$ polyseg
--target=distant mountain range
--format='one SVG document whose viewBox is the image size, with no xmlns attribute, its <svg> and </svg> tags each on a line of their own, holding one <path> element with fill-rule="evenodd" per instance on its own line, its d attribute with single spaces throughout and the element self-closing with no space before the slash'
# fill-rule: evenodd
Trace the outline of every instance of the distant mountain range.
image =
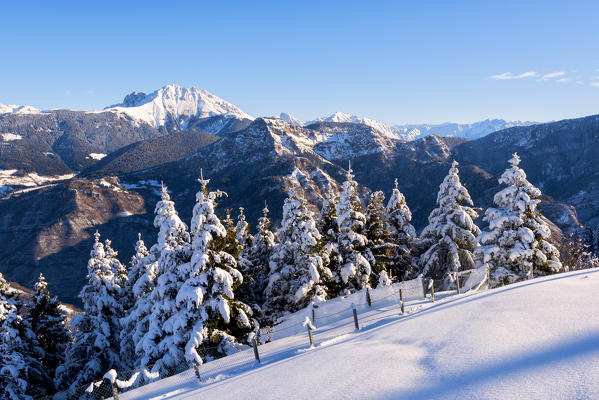
<svg viewBox="0 0 599 400">
<path fill-rule="evenodd" d="M 435 202 L 436 192 L 453 159 L 460 161 L 460 174 L 477 207 L 488 207 L 499 186 L 496 178 L 506 167 L 509 156 L 516 150 L 531 181 L 546 193 L 541 209 L 554 224 L 555 232 L 576 230 L 581 224 L 599 227 L 599 116 L 532 125 L 495 120 L 466 125 L 457 124 L 388 126 L 372 120 L 339 113 L 304 123 L 282 113 L 281 118 L 253 117 L 208 92 L 170 85 L 148 95 L 134 91 L 121 103 L 100 111 L 38 110 L 29 107 L 5 106 L 0 117 L 0 243 L 0 270 L 10 279 L 29 287 L 42 271 L 62 300 L 79 305 L 76 296 L 84 280 L 94 230 L 111 239 L 123 262 L 129 260 L 138 231 L 150 246 L 157 235 L 152 223 L 161 180 L 169 187 L 182 220 L 190 222 L 200 168 L 211 181 L 210 186 L 226 191 L 229 196 L 220 200 L 218 213 L 244 206 L 249 220 L 255 224 L 266 199 L 276 222 L 288 187 L 293 186 L 317 208 L 329 187 L 338 190 L 350 159 L 364 198 L 372 190 L 382 190 L 389 195 L 396 177 L 413 213 L 415 226 L 422 229 Z"/>
<path fill-rule="evenodd" d="M 315 123 L 324 122 L 353 123 L 371 126 L 388 136 L 407 141 L 414 140 L 432 134 L 444 137 L 462 137 L 470 139 L 476 139 L 497 131 L 511 127 L 532 125 L 537 123 L 528 121 L 506 121 L 502 119 L 489 119 L 482 121 L 469 124 L 451 123 L 450 122 L 439 124 L 414 124 L 392 125 L 385 124 L 368 118 L 364 118 L 340 112 L 337 112 L 327 117 L 320 117 L 314 120 L 305 122 L 298 119 L 286 113 L 281 113 L 279 117 L 289 123 L 299 126 L 307 126 Z"/>
</svg>

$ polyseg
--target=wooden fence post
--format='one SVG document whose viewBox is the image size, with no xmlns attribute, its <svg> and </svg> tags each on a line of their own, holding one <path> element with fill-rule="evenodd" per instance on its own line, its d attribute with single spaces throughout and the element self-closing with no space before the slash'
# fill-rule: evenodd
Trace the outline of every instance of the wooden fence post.
<svg viewBox="0 0 599 400">
<path fill-rule="evenodd" d="M 262 363 L 261 362 L 258 350 L 258 344 L 256 338 L 253 338 L 252 340 L 252 344 L 254 351 L 255 358 L 258 363 Z"/>
<path fill-rule="evenodd" d="M 434 279 L 430 278 L 431 288 L 431 301 L 434 302 L 435 300 L 434 283 Z"/>
<path fill-rule="evenodd" d="M 312 329 L 310 324 L 307 325 L 308 334 L 311 348 L 312 347 L 314 346 L 314 341 L 313 336 Z"/>
<path fill-rule="evenodd" d="M 315 306 L 314 302 L 311 302 L 312 319 L 312 322 L 315 323 Z"/>
<path fill-rule="evenodd" d="M 458 272 L 455 273 L 456 279 L 457 294 L 459 295 L 461 294 L 460 291 L 460 285 L 459 276 Z"/>
<path fill-rule="evenodd" d="M 487 263 L 486 279 L 487 277 L 487 290 L 490 290 L 490 267 Z"/>
<path fill-rule="evenodd" d="M 403 292 L 403 288 L 400 288 L 400 293 L 401 311 L 403 315 L 405 313 L 404 296 Z"/>
<path fill-rule="evenodd" d="M 351 306 L 352 308 L 353 313 L 355 328 L 357 330 L 359 330 L 359 325 L 358 320 L 356 307 L 354 303 L 353 302 Z"/>
<path fill-rule="evenodd" d="M 198 364 L 194 361 L 193 364 L 194 370 L 197 378 L 200 383 L 202 382 L 200 373 Z"/>
<path fill-rule="evenodd" d="M 372 301 L 369 289 L 367 286 L 366 291 L 366 297 L 367 303 L 370 309 L 372 306 Z"/>
<path fill-rule="evenodd" d="M 118 390 L 116 382 L 116 378 L 114 382 L 112 382 L 112 386 L 113 396 L 114 400 L 119 400 L 118 394 Z"/>
</svg>

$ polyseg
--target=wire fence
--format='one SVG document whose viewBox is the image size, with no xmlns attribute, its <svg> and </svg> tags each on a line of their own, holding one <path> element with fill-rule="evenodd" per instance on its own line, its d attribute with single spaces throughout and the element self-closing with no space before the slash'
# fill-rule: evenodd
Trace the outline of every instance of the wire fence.
<svg viewBox="0 0 599 400">
<path fill-rule="evenodd" d="M 201 365 L 181 365 L 160 376 L 150 373 L 146 370 L 114 371 L 112 375 L 78 388 L 71 398 L 84 400 L 115 399 L 139 399 L 160 395 L 160 388 L 144 390 L 144 397 L 137 397 L 132 389 L 144 386 L 158 379 L 167 380 L 169 387 L 187 387 L 194 382 L 211 383 L 252 369 L 261 364 L 272 362 L 318 347 L 329 345 L 354 332 L 376 326 L 389 317 L 414 313 L 435 299 L 435 288 L 440 288 L 442 282 L 419 277 L 415 279 L 373 289 L 367 288 L 353 294 L 312 305 L 286 317 L 276 325 L 260 328 L 252 346 L 242 346 L 237 353 L 220 357 L 216 347 L 205 348 L 198 350 L 205 362 Z M 456 273 L 454 278 L 457 282 L 458 294 L 489 288 L 488 271 L 485 267 Z M 452 295 L 451 291 L 437 294 L 443 296 Z"/>
</svg>

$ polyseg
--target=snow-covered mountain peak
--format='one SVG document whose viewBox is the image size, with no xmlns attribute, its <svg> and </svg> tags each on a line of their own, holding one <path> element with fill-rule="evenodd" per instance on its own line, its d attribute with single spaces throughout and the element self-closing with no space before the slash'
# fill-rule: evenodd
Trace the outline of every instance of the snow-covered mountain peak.
<svg viewBox="0 0 599 400">
<path fill-rule="evenodd" d="M 191 118 L 206 118 L 221 115 L 243 119 L 254 119 L 234 105 L 206 91 L 194 87 L 188 88 L 177 85 L 168 85 L 149 94 L 136 91 L 126 96 L 122 103 L 108 107 L 107 110 L 121 112 L 133 118 L 147 123 L 155 127 L 163 126 L 170 117 L 174 118 L 184 127 Z"/>
<path fill-rule="evenodd" d="M 375 129 L 388 138 L 403 141 L 409 141 L 414 140 L 416 136 L 419 132 L 413 132 L 410 130 L 402 130 L 384 123 L 372 119 L 349 114 L 341 112 L 336 112 L 327 117 L 321 117 L 305 123 L 307 125 L 322 122 L 350 123 L 366 125 Z"/>
<path fill-rule="evenodd" d="M 0 104 L 0 114 L 10 113 L 25 114 L 37 114 L 41 112 L 40 110 L 31 106 L 25 105 L 8 105 Z"/>
<path fill-rule="evenodd" d="M 298 126 L 303 126 L 306 124 L 305 121 L 300 120 L 291 115 L 287 113 L 281 112 L 279 118 L 290 124 Z"/>
</svg>

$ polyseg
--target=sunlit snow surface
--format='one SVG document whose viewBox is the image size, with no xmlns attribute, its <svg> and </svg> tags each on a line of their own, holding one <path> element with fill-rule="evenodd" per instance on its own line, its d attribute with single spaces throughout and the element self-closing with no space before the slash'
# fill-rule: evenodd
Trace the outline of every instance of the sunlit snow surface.
<svg viewBox="0 0 599 400">
<path fill-rule="evenodd" d="M 599 398 L 599 291 L 599 269 L 550 276 L 482 292 L 460 295 L 438 294 L 436 302 L 412 300 L 406 314 L 400 315 L 394 298 L 376 302 L 372 312 L 358 306 L 361 330 L 355 333 L 350 312 L 320 323 L 316 315 L 315 347 L 310 349 L 305 331 L 301 329 L 291 335 L 260 346 L 262 365 L 253 362 L 251 350 L 201 365 L 203 383 L 199 384 L 192 370 L 121 395 L 121 399 L 456 399 L 576 399 Z M 293 317 L 300 320 L 311 310 Z"/>
</svg>

